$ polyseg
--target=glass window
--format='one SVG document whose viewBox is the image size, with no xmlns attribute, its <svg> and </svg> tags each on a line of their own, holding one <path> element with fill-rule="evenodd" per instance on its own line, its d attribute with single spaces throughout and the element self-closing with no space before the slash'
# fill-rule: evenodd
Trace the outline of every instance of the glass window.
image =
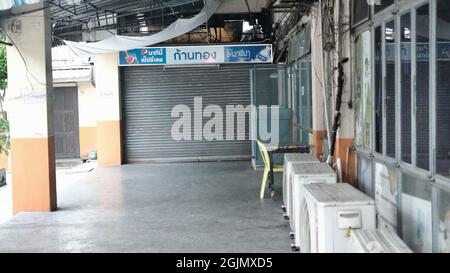
<svg viewBox="0 0 450 273">
<path fill-rule="evenodd" d="M 282 66 L 278 65 L 278 69 L 277 73 L 270 74 L 272 78 L 277 78 L 278 84 L 278 101 L 280 106 L 285 107 L 289 107 L 291 100 L 290 94 L 291 90 L 289 89 L 288 80 L 287 82 L 288 76 L 288 66 Z"/>
<path fill-rule="evenodd" d="M 291 99 L 292 103 L 289 107 L 289 109 L 291 109 L 293 113 L 293 121 L 295 133 L 295 137 L 297 137 L 297 141 L 301 142 L 301 138 L 299 134 L 299 127 L 301 115 L 300 110 L 301 110 L 299 105 L 300 99 L 299 94 L 300 96 L 300 84 L 301 72 L 299 62 L 298 60 L 290 65 L 290 71 L 291 75 L 290 79 L 287 79 L 291 82 L 292 90 L 291 94 L 292 98 Z"/>
<path fill-rule="evenodd" d="M 450 48 L 450 1 L 446 0 L 437 0 L 437 47 L 436 51 L 437 55 L 436 74 L 436 82 L 437 86 L 436 95 L 436 115 L 437 119 L 436 130 L 436 165 L 437 173 L 450 178 L 450 124 L 449 120 L 450 114 Z"/>
<path fill-rule="evenodd" d="M 396 152 L 396 119 L 395 121 L 396 113 L 396 75 L 395 57 L 396 49 L 396 40 L 395 25 L 394 21 L 389 21 L 391 22 L 386 23 L 385 30 L 385 38 L 386 42 L 385 55 L 386 67 L 385 90 L 385 103 L 386 125 L 386 155 L 390 157 L 395 158 Z"/>
<path fill-rule="evenodd" d="M 377 153 L 383 153 L 383 105 L 382 70 L 382 31 L 381 26 L 376 28 L 375 29 L 375 38 L 374 42 L 375 58 L 375 80 L 374 84 L 375 92 L 375 128 L 376 132 L 375 139 L 376 140 L 375 149 Z"/>
<path fill-rule="evenodd" d="M 409 12 L 401 17 L 401 102 L 402 100 L 401 107 L 401 157 L 404 162 L 412 164 L 412 92 L 412 76 L 411 53 L 411 17 Z"/>
<path fill-rule="evenodd" d="M 281 90 L 279 83 L 279 68 L 276 66 L 269 66 L 267 67 L 257 68 L 252 70 L 253 78 L 253 100 L 254 105 L 258 106 L 262 105 L 269 106 L 279 106 L 280 91 L 282 92 L 286 90 Z"/>
<path fill-rule="evenodd" d="M 430 108 L 429 99 L 430 95 L 429 88 L 429 45 L 430 41 L 429 36 L 429 6 L 428 4 L 417 9 L 416 24 L 416 40 L 417 44 L 416 51 L 416 118 L 416 132 L 417 166 L 422 169 L 429 170 L 430 157 L 429 138 L 430 126 L 429 128 Z"/>
<path fill-rule="evenodd" d="M 356 25 L 370 18 L 370 7 L 366 1 L 357 0 L 353 0 L 352 3 L 352 25 Z"/>
<path fill-rule="evenodd" d="M 371 160 L 366 158 L 366 157 L 359 155 L 358 156 L 358 181 L 359 189 L 367 195 L 373 197 L 375 196 L 374 191 L 374 189 L 372 181 L 372 164 Z"/>
<path fill-rule="evenodd" d="M 438 253 L 450 253 L 450 192 L 441 190 L 439 194 L 439 203 L 438 212 L 439 218 L 438 229 Z"/>
<path fill-rule="evenodd" d="M 309 56 L 307 56 L 296 62 L 292 67 L 294 91 L 293 94 L 293 99 L 294 103 L 292 106 L 292 110 L 294 114 L 295 133 L 298 143 L 309 144 L 310 142 L 310 134 L 312 131 L 312 107 L 311 74 L 311 64 Z"/>
<path fill-rule="evenodd" d="M 312 106 L 311 73 L 311 62 L 306 59 L 300 63 L 300 69 L 301 73 L 300 78 L 300 92 L 299 96 L 300 100 L 299 104 L 300 108 L 300 115 L 299 119 L 300 123 L 300 131 L 301 143 L 310 144 L 310 135 L 312 131 Z"/>
<path fill-rule="evenodd" d="M 401 215 L 402 215 L 402 231 L 403 239 L 414 252 L 419 253 L 431 253 L 433 250 L 432 235 L 432 205 L 431 201 L 432 193 L 431 185 L 412 176 L 403 173 L 402 178 Z"/>
<path fill-rule="evenodd" d="M 361 95 L 363 87 L 362 86 L 363 83 L 362 78 L 362 68 L 363 52 L 362 54 L 363 49 L 363 45 L 361 35 L 356 38 L 355 49 L 355 56 L 354 60 L 355 78 L 354 76 L 355 81 L 354 85 L 355 91 L 355 140 L 357 147 L 363 147 L 362 129 L 361 104 Z"/>
<path fill-rule="evenodd" d="M 371 150 L 372 114 L 372 92 L 371 73 L 372 69 L 371 46 L 371 35 L 370 31 L 367 31 L 358 36 L 355 48 L 356 52 L 355 61 L 355 65 L 356 81 L 355 85 L 356 89 L 356 141 L 357 145 L 367 150 Z"/>
<path fill-rule="evenodd" d="M 380 163 L 376 162 L 374 167 L 375 197 L 376 205 L 378 214 L 377 216 L 378 228 L 387 229 L 394 231 L 397 231 L 397 204 L 398 193 L 397 172 L 395 168 L 391 168 Z"/>
<path fill-rule="evenodd" d="M 310 24 L 308 24 L 301 30 L 294 35 L 292 37 L 289 42 L 289 45 L 288 58 L 290 62 L 293 62 L 303 57 L 309 53 L 311 52 L 311 28 Z"/>
<path fill-rule="evenodd" d="M 375 4 L 375 12 L 377 13 L 394 4 L 395 0 L 381 0 L 379 4 Z"/>
</svg>

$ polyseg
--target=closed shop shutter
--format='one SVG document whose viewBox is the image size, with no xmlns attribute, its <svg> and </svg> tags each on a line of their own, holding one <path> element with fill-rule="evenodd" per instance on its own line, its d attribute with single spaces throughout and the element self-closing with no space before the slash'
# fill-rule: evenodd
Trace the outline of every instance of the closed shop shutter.
<svg viewBox="0 0 450 273">
<path fill-rule="evenodd" d="M 223 110 L 224 120 L 226 116 L 225 110 L 227 105 L 241 105 L 245 107 L 251 105 L 250 90 L 250 65 L 223 65 L 218 67 L 213 66 L 171 67 L 152 66 L 126 67 L 121 67 L 123 98 L 124 141 L 126 159 L 128 163 L 145 162 L 229 160 L 251 159 L 251 143 L 249 139 L 249 117 L 246 118 L 246 140 L 226 140 L 225 136 L 226 122 L 223 123 L 224 133 L 224 141 L 195 141 L 193 137 L 194 125 L 192 123 L 192 140 L 184 141 L 175 141 L 171 134 L 173 124 L 180 118 L 171 118 L 172 109 L 178 105 L 187 105 L 191 110 L 193 120 L 194 116 L 194 97 L 203 97 L 203 108 L 209 105 L 219 105 Z M 203 118 L 203 125 L 211 119 Z"/>
</svg>

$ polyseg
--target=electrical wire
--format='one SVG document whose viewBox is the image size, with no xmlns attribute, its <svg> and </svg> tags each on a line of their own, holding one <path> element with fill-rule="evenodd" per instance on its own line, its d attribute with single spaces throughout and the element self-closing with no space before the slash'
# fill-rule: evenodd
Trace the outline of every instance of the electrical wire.
<svg viewBox="0 0 450 273">
<path fill-rule="evenodd" d="M 54 86 L 44 83 L 42 83 L 30 70 L 27 62 L 23 54 L 20 49 L 9 34 L 8 33 L 3 27 L 0 23 L 0 29 L 8 39 L 13 46 L 15 47 L 21 58 L 25 67 L 26 71 L 26 77 L 29 84 L 32 90 L 34 90 L 34 88 L 33 84 L 30 79 L 29 76 L 31 76 L 39 85 L 47 87 L 52 87 Z"/>
</svg>

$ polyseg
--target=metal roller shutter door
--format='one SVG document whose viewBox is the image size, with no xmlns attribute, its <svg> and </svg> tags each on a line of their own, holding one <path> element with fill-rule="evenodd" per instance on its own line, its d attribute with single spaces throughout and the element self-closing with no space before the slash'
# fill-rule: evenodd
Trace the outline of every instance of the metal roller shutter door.
<svg viewBox="0 0 450 273">
<path fill-rule="evenodd" d="M 239 160 L 251 158 L 251 143 L 248 139 L 249 131 L 249 117 L 247 117 L 246 128 L 247 137 L 245 141 L 175 141 L 171 135 L 172 126 L 178 118 L 171 118 L 171 112 L 174 107 L 181 104 L 190 107 L 193 117 L 194 97 L 203 97 L 203 107 L 210 105 L 219 105 L 225 111 L 227 105 L 240 105 L 247 106 L 251 104 L 250 91 L 250 65 L 223 65 L 219 67 L 202 67 L 164 68 L 160 66 L 125 67 L 121 68 L 122 77 L 125 154 L 127 163 L 144 162 L 223 160 Z M 210 119 L 204 118 L 203 125 Z"/>
</svg>

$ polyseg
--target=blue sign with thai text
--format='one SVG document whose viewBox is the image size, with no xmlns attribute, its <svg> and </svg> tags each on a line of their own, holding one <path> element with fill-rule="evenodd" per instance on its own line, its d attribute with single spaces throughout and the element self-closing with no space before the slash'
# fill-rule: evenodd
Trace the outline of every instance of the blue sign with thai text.
<svg viewBox="0 0 450 273">
<path fill-rule="evenodd" d="M 272 62 L 272 50 L 271 46 L 265 45 L 260 45 L 256 46 L 225 46 L 225 63 L 263 63 Z"/>
<path fill-rule="evenodd" d="M 166 48 L 144 48 L 140 49 L 135 49 L 127 51 L 123 51 L 119 53 L 119 61 L 120 65 L 162 65 L 166 64 Z"/>
<path fill-rule="evenodd" d="M 124 51 L 119 53 L 119 66 L 167 65 L 181 65 L 212 64 L 235 63 L 273 63 L 273 54 L 272 45 L 268 44 L 260 44 L 258 45 L 221 45 L 199 46 L 162 47 L 154 48 L 143 48 Z"/>
</svg>

